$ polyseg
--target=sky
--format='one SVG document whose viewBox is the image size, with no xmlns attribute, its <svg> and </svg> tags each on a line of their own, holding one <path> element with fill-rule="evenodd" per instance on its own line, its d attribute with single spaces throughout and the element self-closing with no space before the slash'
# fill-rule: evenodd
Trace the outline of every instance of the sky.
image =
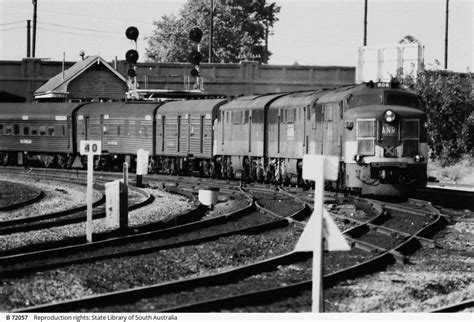
<svg viewBox="0 0 474 322">
<path fill-rule="evenodd" d="M 127 26 L 136 26 L 140 32 L 137 46 L 140 56 L 139 62 L 144 60 L 147 45 L 146 36 L 150 36 L 154 28 L 153 21 L 158 20 L 164 15 L 178 12 L 186 0 L 38 0 L 36 57 L 57 60 L 75 61 L 80 59 L 79 53 L 82 49 L 88 55 L 101 55 L 105 60 L 123 59 L 126 51 L 134 47 L 133 43 L 124 36 Z M 364 0 L 273 0 L 282 8 L 269 41 L 269 49 L 273 54 L 270 59 L 269 64 L 284 65 L 347 66 L 357 66 L 357 50 L 363 43 Z M 445 16 L 446 0 L 368 0 L 368 19 L 367 46 L 394 46 L 406 35 L 412 35 L 425 45 L 425 66 L 433 68 L 437 59 L 444 67 Z M 473 71 L 474 36 L 473 32 L 474 0 L 449 0 L 448 69 L 461 72 Z M 32 0 L 0 0 L 0 60 L 20 60 L 26 56 L 26 20 L 33 17 Z"/>
</svg>

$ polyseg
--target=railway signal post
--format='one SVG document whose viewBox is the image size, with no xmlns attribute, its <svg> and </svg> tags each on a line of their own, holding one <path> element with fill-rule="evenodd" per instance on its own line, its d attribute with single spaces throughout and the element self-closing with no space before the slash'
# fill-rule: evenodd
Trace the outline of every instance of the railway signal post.
<svg viewBox="0 0 474 322">
<path fill-rule="evenodd" d="M 94 155 L 101 155 L 101 141 L 89 140 L 80 140 L 80 154 L 87 156 L 87 192 L 86 197 L 87 211 L 86 232 L 86 236 L 87 242 L 92 242 L 92 196 L 93 188 L 92 190 L 93 182 L 93 165 Z"/>
</svg>

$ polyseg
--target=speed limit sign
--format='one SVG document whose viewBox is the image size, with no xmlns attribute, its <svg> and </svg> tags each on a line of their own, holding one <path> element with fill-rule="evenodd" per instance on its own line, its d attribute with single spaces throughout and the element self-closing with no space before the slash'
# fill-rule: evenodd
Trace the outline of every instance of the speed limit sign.
<svg viewBox="0 0 474 322">
<path fill-rule="evenodd" d="M 83 155 L 100 155 L 101 153 L 101 141 L 95 140 L 81 140 L 80 143 L 80 154 Z"/>
</svg>

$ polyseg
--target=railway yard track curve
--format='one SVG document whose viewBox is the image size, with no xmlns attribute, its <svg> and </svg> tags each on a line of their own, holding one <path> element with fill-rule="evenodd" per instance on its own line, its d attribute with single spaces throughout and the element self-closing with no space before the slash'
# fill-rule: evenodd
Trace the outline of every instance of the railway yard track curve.
<svg viewBox="0 0 474 322">
<path fill-rule="evenodd" d="M 105 231 L 94 234 L 94 242 L 87 244 L 81 236 L 8 248 L 0 250 L 0 275 L 3 289 L 31 292 L 33 300 L 27 296 L 13 295 L 3 309 L 14 312 L 64 312 L 68 311 L 107 312 L 289 312 L 305 312 L 311 309 L 311 253 L 292 251 L 311 213 L 312 192 L 294 188 L 276 189 L 272 186 L 193 178 L 186 178 L 154 175 L 147 177 L 147 188 L 135 190 L 141 197 L 134 204 L 137 211 L 151 206 L 158 207 L 153 190 L 185 196 L 190 207 L 164 220 L 143 223 L 118 232 Z M 350 303 L 343 307 L 334 301 L 347 302 L 346 289 L 374 275 L 397 274 L 397 269 L 408 269 L 419 261 L 418 253 L 443 250 L 443 246 L 436 237 L 453 224 L 452 214 L 427 202 L 411 199 L 401 202 L 388 202 L 326 192 L 326 207 L 352 247 L 352 251 L 324 253 L 324 276 L 325 310 L 330 313 L 351 309 Z M 64 216 L 84 212 L 80 207 L 72 207 L 71 214 L 55 216 L 54 212 L 45 215 L 6 220 L 0 229 L 0 236 L 28 231 L 34 233 L 53 223 L 59 227 L 69 225 Z M 77 293 L 47 295 L 37 293 L 33 281 L 40 279 L 53 284 L 66 273 L 74 272 Z M 234 208 L 222 207 L 216 210 L 199 204 L 197 196 L 200 187 L 219 187 L 220 199 L 235 202 Z M 472 300 L 463 295 L 462 300 L 441 301 L 438 306 L 433 305 L 423 310 L 429 312 L 451 312 L 472 309 Z M 105 181 L 118 178 L 115 174 L 103 173 L 95 184 L 99 195 Z M 106 272 L 116 265 L 118 269 L 136 270 L 127 277 L 122 273 L 115 272 L 108 277 Z M 49 180 L 61 181 L 61 171 L 47 174 Z M 84 175 L 76 174 L 78 185 L 83 184 Z M 472 278 L 461 282 L 472 288 Z M 103 197 L 96 201 L 98 208 L 103 202 Z M 93 268 L 96 277 L 87 276 Z"/>
</svg>

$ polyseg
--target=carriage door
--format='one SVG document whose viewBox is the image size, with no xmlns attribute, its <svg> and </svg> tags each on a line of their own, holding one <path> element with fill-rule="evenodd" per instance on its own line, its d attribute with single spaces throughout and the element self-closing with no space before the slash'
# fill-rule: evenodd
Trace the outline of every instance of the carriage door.
<svg viewBox="0 0 474 322">
<path fill-rule="evenodd" d="M 323 137 L 322 145 L 323 144 L 322 150 L 322 154 L 329 155 L 334 155 L 335 153 L 337 141 L 334 134 L 334 124 L 335 120 L 334 113 L 338 104 L 330 103 L 323 105 Z"/>
</svg>

